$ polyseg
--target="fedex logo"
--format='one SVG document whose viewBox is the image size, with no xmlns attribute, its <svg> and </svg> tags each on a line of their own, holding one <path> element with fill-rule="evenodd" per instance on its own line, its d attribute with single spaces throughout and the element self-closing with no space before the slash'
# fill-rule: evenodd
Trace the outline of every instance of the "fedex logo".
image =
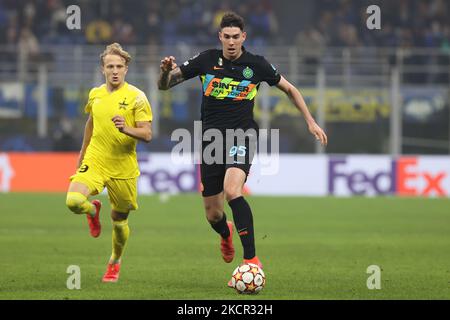
<svg viewBox="0 0 450 320">
<path fill-rule="evenodd" d="M 199 190 L 200 176 L 198 166 L 190 164 L 174 166 L 171 161 L 170 154 L 144 154 L 139 156 L 138 160 L 141 174 L 138 181 L 138 185 L 139 193 L 144 194 L 158 193 L 162 192 L 175 194 L 185 192 L 195 192 Z"/>
<path fill-rule="evenodd" d="M 356 156 L 354 157 L 337 157 L 330 158 L 328 165 L 328 193 L 332 195 L 390 195 L 413 196 L 447 196 L 450 189 L 450 184 L 448 179 L 450 167 L 447 159 L 442 160 L 423 157 L 403 157 L 396 159 L 392 159 L 388 157 L 360 157 Z"/>
</svg>

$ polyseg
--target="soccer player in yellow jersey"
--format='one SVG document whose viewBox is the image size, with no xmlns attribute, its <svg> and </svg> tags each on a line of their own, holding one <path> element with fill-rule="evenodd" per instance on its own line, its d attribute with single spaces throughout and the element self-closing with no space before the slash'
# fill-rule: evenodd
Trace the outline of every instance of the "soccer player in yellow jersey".
<svg viewBox="0 0 450 320">
<path fill-rule="evenodd" d="M 76 174 L 72 176 L 66 200 L 66 204 L 71 211 L 77 214 L 86 214 L 92 237 L 99 237 L 101 230 L 99 215 L 101 204 L 100 200 L 89 201 L 87 197 L 101 193 L 106 186 L 112 209 L 111 216 L 113 225 L 112 238 L 112 254 L 108 264 L 106 273 L 103 277 L 103 282 L 117 282 L 119 275 L 121 258 L 129 235 L 128 217 L 130 210 L 138 209 L 137 198 L 137 178 L 140 174 L 136 154 L 136 148 L 137 140 L 149 142 L 152 135 L 151 126 L 152 116 L 151 107 L 144 93 L 137 88 L 125 82 L 125 78 L 131 57 L 119 44 L 115 43 L 108 46 L 100 56 L 102 71 L 105 77 L 105 84 L 91 90 L 85 112 L 90 114 L 85 127 L 83 142 L 78 161 L 78 168 Z"/>
</svg>

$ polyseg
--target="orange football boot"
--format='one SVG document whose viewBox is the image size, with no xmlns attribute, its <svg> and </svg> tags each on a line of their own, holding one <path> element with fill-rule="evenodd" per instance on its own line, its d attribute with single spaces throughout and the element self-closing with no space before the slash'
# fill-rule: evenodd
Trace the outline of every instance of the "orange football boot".
<svg viewBox="0 0 450 320">
<path fill-rule="evenodd" d="M 102 281 L 105 282 L 117 282 L 119 278 L 120 264 L 121 263 L 114 263 L 116 264 L 108 263 L 107 269 L 103 277 Z"/>
<path fill-rule="evenodd" d="M 221 238 L 221 249 L 223 260 L 227 263 L 228 263 L 232 262 L 234 257 L 235 251 L 232 240 L 233 236 L 233 224 L 231 221 L 227 221 L 227 224 L 229 229 L 230 235 L 227 239 Z"/>
<path fill-rule="evenodd" d="M 90 214 L 86 214 L 88 222 L 91 236 L 95 238 L 99 236 L 101 232 L 101 225 L 99 217 L 99 215 L 102 204 L 99 200 L 93 200 L 92 203 L 95 207 L 96 209 L 96 213 L 94 217 L 93 218 Z"/>
<path fill-rule="evenodd" d="M 263 269 L 263 268 L 262 264 L 257 256 L 253 257 L 255 258 L 249 259 L 244 259 L 244 264 L 247 263 L 251 263 L 256 265 L 260 268 Z"/>
</svg>

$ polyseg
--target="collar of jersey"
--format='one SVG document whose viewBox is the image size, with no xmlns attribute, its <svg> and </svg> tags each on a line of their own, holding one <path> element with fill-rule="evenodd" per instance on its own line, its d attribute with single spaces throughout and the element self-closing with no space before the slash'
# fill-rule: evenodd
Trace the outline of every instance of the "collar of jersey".
<svg viewBox="0 0 450 320">
<path fill-rule="evenodd" d="M 113 95 L 118 92 L 119 92 L 124 89 L 124 88 L 128 86 L 128 83 L 125 81 L 123 86 L 117 90 L 116 90 L 112 92 L 110 92 L 108 91 L 106 83 L 104 84 L 103 85 L 104 92 L 108 94 L 109 95 Z"/>
</svg>

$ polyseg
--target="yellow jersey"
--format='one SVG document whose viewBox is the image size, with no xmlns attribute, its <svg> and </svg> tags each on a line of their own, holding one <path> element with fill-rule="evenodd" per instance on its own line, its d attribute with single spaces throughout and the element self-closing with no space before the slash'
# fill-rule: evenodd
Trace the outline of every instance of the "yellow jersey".
<svg viewBox="0 0 450 320">
<path fill-rule="evenodd" d="M 127 126 L 136 127 L 135 122 L 142 121 L 152 121 L 152 113 L 150 104 L 145 94 L 137 88 L 125 82 L 123 86 L 117 90 L 110 93 L 107 89 L 106 84 L 100 86 L 92 89 L 89 94 L 88 102 L 85 107 L 85 112 L 90 113 L 93 119 L 93 133 L 84 157 L 83 162 L 91 163 L 101 170 L 108 177 L 120 179 L 127 179 L 136 177 L 140 174 L 138 166 L 136 151 L 137 140 L 119 131 L 115 126 L 112 120 L 113 116 L 120 115 L 124 117 Z"/>
</svg>

